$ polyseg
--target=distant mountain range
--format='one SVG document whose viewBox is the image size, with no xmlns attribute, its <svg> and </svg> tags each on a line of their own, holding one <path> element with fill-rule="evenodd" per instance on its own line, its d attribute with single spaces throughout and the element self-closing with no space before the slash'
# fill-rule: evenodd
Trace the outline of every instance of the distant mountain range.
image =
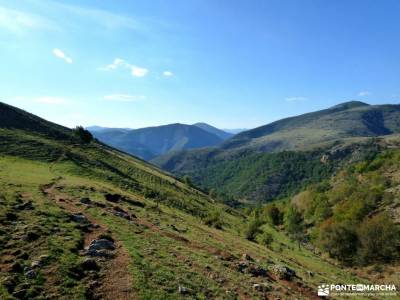
<svg viewBox="0 0 400 300">
<path fill-rule="evenodd" d="M 216 146 L 222 143 L 226 139 L 234 135 L 204 123 L 197 123 L 192 125 L 180 124 L 178 123 L 161 126 L 143 128 L 139 129 L 111 128 L 96 126 L 87 127 L 88 130 L 99 140 L 116 148 L 146 160 L 150 160 L 161 155 L 176 151 Z"/>
<path fill-rule="evenodd" d="M 240 133 L 228 139 L 216 147 L 176 152 L 163 155 L 152 160 L 153 163 L 170 172 L 180 175 L 190 175 L 195 183 L 205 188 L 212 188 L 219 189 L 223 186 L 223 192 L 250 199 L 263 200 L 278 196 L 283 185 L 292 184 L 298 187 L 307 177 L 307 170 L 302 168 L 303 164 L 306 169 L 311 165 L 319 166 L 322 155 L 334 148 L 339 149 L 349 144 L 363 142 L 372 138 L 396 134 L 400 134 L 400 105 L 369 105 L 365 103 L 356 101 L 351 101 L 326 109 L 280 120 L 257 128 Z M 295 173 L 295 181 L 287 179 Z M 328 176 L 325 169 L 321 174 Z M 290 150 L 293 154 L 284 154 Z M 314 177 L 317 172 L 309 175 Z"/>
</svg>

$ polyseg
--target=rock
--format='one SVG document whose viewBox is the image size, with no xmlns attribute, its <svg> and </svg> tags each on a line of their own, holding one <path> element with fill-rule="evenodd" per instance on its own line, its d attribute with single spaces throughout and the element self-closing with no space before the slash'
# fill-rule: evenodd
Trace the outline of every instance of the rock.
<svg viewBox="0 0 400 300">
<path fill-rule="evenodd" d="M 32 269 L 38 268 L 42 267 L 42 263 L 41 261 L 35 260 L 36 261 L 32 261 L 31 266 Z"/>
<path fill-rule="evenodd" d="M 131 218 L 129 214 L 125 212 L 114 212 L 114 215 L 128 220 L 131 220 Z"/>
<path fill-rule="evenodd" d="M 131 199 L 122 199 L 126 202 L 134 206 L 135 206 L 143 208 L 145 207 L 145 204 L 139 201 Z"/>
<path fill-rule="evenodd" d="M 85 224 L 83 223 L 88 223 L 88 220 L 87 219 L 83 214 L 79 213 L 77 214 L 72 214 L 71 216 L 71 220 L 78 223 Z"/>
<path fill-rule="evenodd" d="M 85 197 L 80 199 L 80 203 L 88 205 L 93 203 L 92 202 L 89 198 Z"/>
<path fill-rule="evenodd" d="M 85 258 L 80 265 L 83 270 L 86 271 L 99 271 L 100 268 L 99 267 L 96 261 L 96 260 L 89 258 Z"/>
<path fill-rule="evenodd" d="M 270 286 L 266 283 L 255 283 L 257 284 L 253 284 L 253 290 L 260 292 L 264 292 L 263 293 L 267 292 L 271 290 Z"/>
<path fill-rule="evenodd" d="M 32 202 L 33 201 L 28 201 L 28 202 L 20 204 L 18 204 L 14 206 L 14 210 L 33 210 L 34 208 Z"/>
<path fill-rule="evenodd" d="M 115 203 L 120 201 L 122 197 L 120 196 L 122 195 L 116 194 L 112 194 L 108 193 L 104 195 L 106 200 L 110 202 L 111 202 Z"/>
<path fill-rule="evenodd" d="M 36 277 L 37 275 L 36 271 L 31 269 L 28 270 L 24 273 L 25 277 L 30 278 L 28 279 L 32 279 Z"/>
<path fill-rule="evenodd" d="M 247 254 L 245 252 L 242 256 L 242 260 L 249 261 L 254 261 L 252 260 L 254 259 Z"/>
<path fill-rule="evenodd" d="M 262 277 L 267 276 L 267 270 L 259 266 L 250 266 L 247 271 L 250 274 L 257 277 L 261 276 Z"/>
<path fill-rule="evenodd" d="M 296 276 L 296 275 L 295 271 L 286 266 L 280 265 L 275 265 L 272 267 L 272 271 L 279 279 L 290 280 L 294 277 Z"/>
<path fill-rule="evenodd" d="M 99 202 L 93 202 L 93 204 L 97 207 L 101 208 L 105 208 L 107 206 L 103 203 Z"/>
<path fill-rule="evenodd" d="M 116 255 L 111 251 L 102 249 L 103 250 L 88 250 L 85 255 L 86 255 L 94 257 L 113 258 Z"/>
<path fill-rule="evenodd" d="M 20 299 L 25 299 L 26 297 L 27 291 L 28 293 L 27 289 L 21 289 L 17 291 L 16 291 L 12 294 L 15 298 Z"/>
<path fill-rule="evenodd" d="M 121 208 L 117 206 L 116 206 L 112 209 L 114 209 L 114 215 L 124 218 L 128 220 L 131 220 L 131 218 L 129 214 Z"/>
<path fill-rule="evenodd" d="M 91 242 L 88 248 L 88 251 L 95 250 L 115 250 L 115 246 L 113 242 L 107 239 L 96 239 Z"/>
<path fill-rule="evenodd" d="M 178 288 L 178 293 L 183 294 L 187 294 L 189 292 L 188 288 L 187 288 L 183 286 L 179 285 Z"/>
<path fill-rule="evenodd" d="M 260 277 L 268 276 L 267 275 L 267 270 L 263 268 L 260 266 L 254 264 L 247 261 L 241 261 L 236 265 L 236 269 L 240 272 L 245 274 L 249 274 L 253 276 Z"/>
<path fill-rule="evenodd" d="M 48 260 L 50 256 L 48 255 L 41 255 L 39 256 L 39 260 L 42 264 L 43 263 Z"/>
</svg>

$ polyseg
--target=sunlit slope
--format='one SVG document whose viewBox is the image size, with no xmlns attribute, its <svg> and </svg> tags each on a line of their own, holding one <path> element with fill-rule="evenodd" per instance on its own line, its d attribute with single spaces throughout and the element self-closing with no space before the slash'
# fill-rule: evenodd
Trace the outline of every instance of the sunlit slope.
<svg viewBox="0 0 400 300">
<path fill-rule="evenodd" d="M 65 128 L 66 138 L 54 138 L 44 129 L 17 129 L 9 126 L 0 130 L 0 258 L 0 299 L 41 299 L 45 296 L 58 299 L 173 299 L 184 297 L 191 299 L 219 298 L 223 299 L 292 298 L 314 298 L 317 283 L 338 280 L 349 283 L 358 279 L 331 263 L 324 261 L 305 249 L 298 249 L 280 232 L 266 226 L 264 230 L 272 232 L 275 238 L 270 249 L 243 238 L 242 230 L 246 220 L 241 214 L 214 201 L 199 191 L 140 160 L 94 142 L 83 145 Z M 296 276 L 284 277 L 274 271 L 278 264 L 294 270 Z M 51 130 L 59 131 L 49 123 L 44 124 Z"/>
</svg>

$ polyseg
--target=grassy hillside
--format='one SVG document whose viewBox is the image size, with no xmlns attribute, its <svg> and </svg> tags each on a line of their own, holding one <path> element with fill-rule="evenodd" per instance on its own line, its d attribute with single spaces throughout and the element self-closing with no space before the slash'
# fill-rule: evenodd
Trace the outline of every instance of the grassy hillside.
<svg viewBox="0 0 400 300">
<path fill-rule="evenodd" d="M 186 149 L 190 149 L 214 146 L 219 144 L 224 140 L 217 135 L 194 125 L 176 124 L 130 130 L 124 129 L 105 129 L 92 131 L 93 135 L 101 141 L 126 152 L 140 157 L 146 160 L 150 160 L 157 156 L 165 154 L 171 151 L 176 151 Z"/>
<path fill-rule="evenodd" d="M 377 137 L 396 136 L 400 130 L 400 105 L 385 105 L 373 106 L 360 102 L 353 101 L 341 104 L 328 109 L 281 120 L 261 127 L 238 134 L 224 142 L 221 146 L 214 148 L 175 152 L 156 158 L 151 162 L 174 174 L 191 176 L 195 183 L 206 189 L 215 189 L 219 192 L 250 201 L 266 201 L 286 196 L 303 188 L 310 183 L 316 182 L 328 177 L 339 167 L 350 159 L 361 159 L 376 152 L 381 147 L 386 147 L 385 142 Z M 325 163 L 321 162 L 322 157 L 329 152 L 332 159 Z"/>
<path fill-rule="evenodd" d="M 23 112 L 17 116 L 21 122 L 45 123 L 34 127 L 11 123 L 2 125 L 0 132 L 0 299 L 41 299 L 45 298 L 66 299 L 200 299 L 315 298 L 315 290 L 319 282 L 360 282 L 367 281 L 304 248 L 297 249 L 292 241 L 284 236 L 282 232 L 266 225 L 264 230 L 272 232 L 275 241 L 267 247 L 244 238 L 243 228 L 247 218 L 240 213 L 217 203 L 201 192 L 142 161 L 95 142 L 83 143 L 68 130 L 61 128 L 67 138 L 52 139 L 53 132 L 58 136 L 59 127 Z M 295 271 L 296 277 L 282 272 L 278 266 L 285 266 Z"/>
<path fill-rule="evenodd" d="M 321 143 L 345 138 L 358 137 L 368 137 L 392 134 L 400 132 L 400 105 L 369 105 L 361 102 L 353 101 L 335 106 L 331 108 L 298 116 L 284 119 L 241 133 L 226 141 L 221 147 L 228 150 L 237 149 L 252 149 L 264 152 L 270 152 L 286 150 L 300 150 L 310 148 L 311 145 L 317 146 Z"/>
<path fill-rule="evenodd" d="M 213 190 L 219 193 L 245 201 L 256 202 L 264 202 L 285 197 L 302 190 L 308 185 L 328 178 L 347 163 L 364 160 L 374 156 L 382 150 L 391 147 L 399 147 L 400 138 L 395 134 L 384 138 L 367 138 L 345 139 L 340 142 L 330 143 L 320 148 L 307 151 L 284 151 L 275 153 L 239 152 L 234 154 L 220 150 L 203 150 L 182 152 L 178 155 L 172 155 L 164 162 L 160 160 L 156 161 L 165 169 L 180 176 L 189 175 L 195 183 L 204 189 Z"/>
<path fill-rule="evenodd" d="M 287 233 L 300 242 L 310 243 L 325 255 L 339 260 L 344 264 L 358 267 L 357 273 L 360 275 L 373 269 L 384 271 L 380 276 L 387 282 L 391 281 L 399 283 L 398 271 L 400 267 L 400 192 L 399 188 L 400 180 L 400 149 L 386 149 L 375 156 L 357 163 L 349 164 L 330 178 L 315 184 L 309 185 L 306 189 L 292 197 L 266 206 L 265 211 L 265 219 L 272 215 L 280 215 L 277 213 L 271 214 L 273 206 L 286 215 L 280 219 L 284 226 Z"/>
</svg>

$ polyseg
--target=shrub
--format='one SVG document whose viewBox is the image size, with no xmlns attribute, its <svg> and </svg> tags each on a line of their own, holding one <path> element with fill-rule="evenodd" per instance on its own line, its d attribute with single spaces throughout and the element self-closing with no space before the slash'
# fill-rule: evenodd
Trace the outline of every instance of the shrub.
<svg viewBox="0 0 400 300">
<path fill-rule="evenodd" d="M 342 261 L 350 262 L 354 259 L 354 255 L 357 251 L 358 241 L 356 233 L 351 224 L 347 223 L 339 223 L 332 220 L 334 219 L 329 219 L 321 225 L 319 232 L 318 241 L 319 246 L 324 250 L 328 252 L 330 256 L 338 259 Z"/>
<path fill-rule="evenodd" d="M 283 215 L 281 211 L 274 205 L 276 204 L 272 204 L 272 205 L 267 206 L 265 210 L 266 219 L 270 224 L 275 226 L 278 225 L 282 224 L 283 220 Z"/>
<path fill-rule="evenodd" d="M 366 217 L 362 223 L 361 223 L 357 232 L 360 243 L 359 256 L 361 262 L 366 263 L 384 261 L 389 262 L 396 258 L 398 254 L 398 248 L 400 244 L 400 240 L 399 231 L 388 214 L 381 214 L 371 217 L 373 218 Z"/>
<path fill-rule="evenodd" d="M 87 144 L 91 142 L 93 140 L 93 136 L 92 135 L 89 131 L 85 129 L 81 126 L 77 126 L 73 131 L 74 136 L 78 138 L 79 139 L 81 143 Z"/>
<path fill-rule="evenodd" d="M 190 176 L 186 175 L 185 174 L 182 178 L 183 182 L 189 186 L 193 186 L 192 180 L 191 180 Z"/>
<path fill-rule="evenodd" d="M 271 233 L 267 232 L 263 232 L 260 237 L 259 240 L 260 238 L 260 243 L 267 247 L 270 247 L 273 241 L 273 237 Z"/>
<path fill-rule="evenodd" d="M 259 211 L 257 208 L 255 211 L 254 209 L 249 220 L 249 222 L 248 222 L 244 232 L 245 238 L 251 241 L 254 241 L 257 235 L 261 232 L 260 227 L 262 224 L 259 213 Z"/>
<path fill-rule="evenodd" d="M 204 218 L 204 222 L 207 226 L 211 226 L 214 227 L 218 229 L 222 229 L 223 225 L 222 213 L 221 210 L 217 209 L 215 209 L 208 213 L 208 215 Z"/>
<path fill-rule="evenodd" d="M 289 206 L 284 218 L 285 226 L 286 231 L 291 234 L 296 234 L 302 231 L 303 230 L 303 226 L 302 222 L 303 220 L 301 215 L 294 206 Z"/>
</svg>

